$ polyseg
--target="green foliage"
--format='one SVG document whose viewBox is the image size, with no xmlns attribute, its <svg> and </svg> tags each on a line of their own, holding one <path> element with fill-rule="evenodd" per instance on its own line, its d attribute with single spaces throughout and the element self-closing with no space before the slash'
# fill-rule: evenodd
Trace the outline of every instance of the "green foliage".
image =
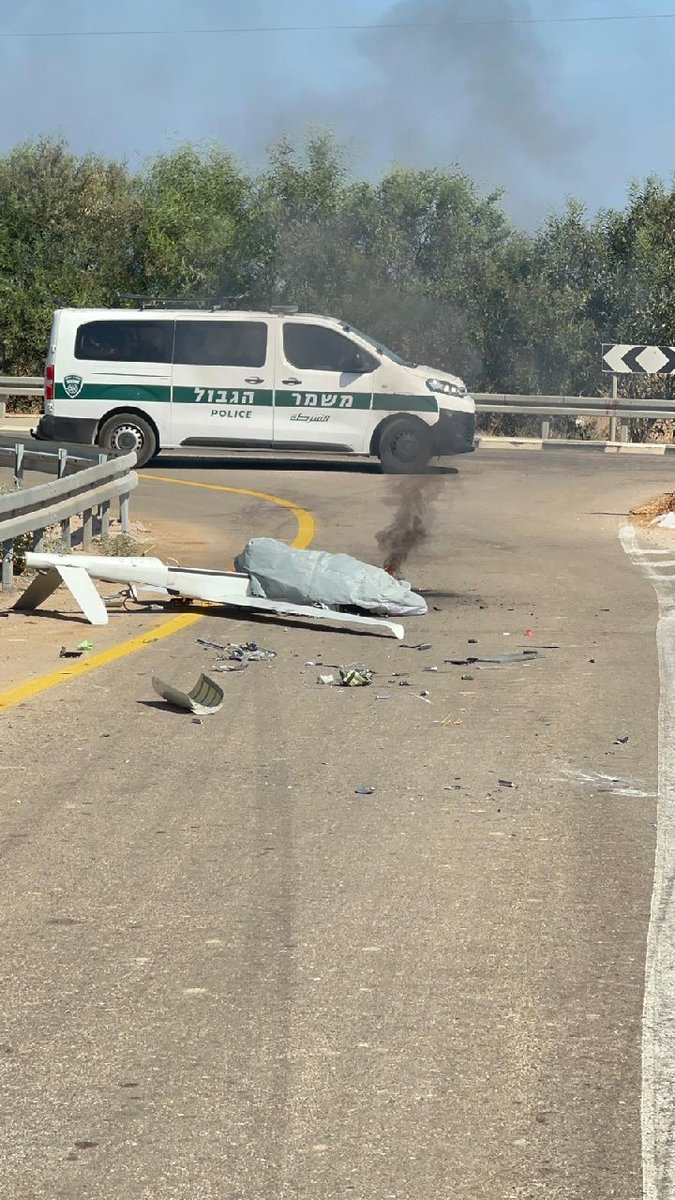
<svg viewBox="0 0 675 1200">
<path fill-rule="evenodd" d="M 242 308 L 282 302 L 347 319 L 412 359 L 459 372 L 475 391 L 596 394 L 603 387 L 599 344 L 606 340 L 675 342 L 675 188 L 653 179 L 632 187 L 625 210 L 603 212 L 592 220 L 574 200 L 532 234 L 515 229 L 504 213 L 499 193 L 485 197 L 459 168 L 416 170 L 394 166 L 378 181 L 354 180 L 344 149 L 327 132 L 316 132 L 299 145 L 285 138 L 271 148 L 265 167 L 252 173 L 221 147 L 183 146 L 159 156 L 139 171 L 93 156 L 77 157 L 59 140 L 23 144 L 0 158 L 0 335 L 6 347 L 6 372 L 40 373 L 55 306 L 111 305 L 120 290 L 156 296 L 242 297 Z"/>
</svg>

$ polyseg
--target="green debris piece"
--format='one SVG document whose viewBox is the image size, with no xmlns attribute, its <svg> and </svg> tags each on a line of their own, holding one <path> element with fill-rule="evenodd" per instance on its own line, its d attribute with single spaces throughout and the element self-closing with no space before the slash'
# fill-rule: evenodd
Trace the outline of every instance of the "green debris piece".
<svg viewBox="0 0 675 1200">
<path fill-rule="evenodd" d="M 85 640 L 77 645 L 76 650 L 81 653 L 93 651 L 93 643 L 89 640 Z"/>
<path fill-rule="evenodd" d="M 372 682 L 374 676 L 374 672 L 361 664 L 350 664 L 350 665 L 339 668 L 340 681 L 342 686 L 349 687 L 360 687 L 369 686 Z"/>
</svg>

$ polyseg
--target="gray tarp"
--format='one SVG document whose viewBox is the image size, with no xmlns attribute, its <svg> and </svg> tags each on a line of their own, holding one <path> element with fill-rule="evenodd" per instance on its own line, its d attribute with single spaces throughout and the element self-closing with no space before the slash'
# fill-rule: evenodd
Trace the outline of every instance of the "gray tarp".
<svg viewBox="0 0 675 1200">
<path fill-rule="evenodd" d="M 426 601 L 413 591 L 410 583 L 394 579 L 382 569 L 362 562 L 348 555 L 296 549 L 274 539 L 258 538 L 250 540 L 235 562 L 236 570 L 250 575 L 253 595 L 305 605 L 324 605 L 335 609 L 356 608 L 380 615 L 424 615 L 427 611 Z"/>
</svg>

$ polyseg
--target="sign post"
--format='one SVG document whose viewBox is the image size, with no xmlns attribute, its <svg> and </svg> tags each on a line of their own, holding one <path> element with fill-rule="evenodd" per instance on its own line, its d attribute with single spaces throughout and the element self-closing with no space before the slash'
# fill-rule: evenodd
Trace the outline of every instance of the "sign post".
<svg viewBox="0 0 675 1200">
<path fill-rule="evenodd" d="M 603 372 L 612 374 L 612 399 L 616 403 L 618 396 L 618 376 L 639 374 L 646 375 L 675 375 L 675 346 L 616 344 L 602 344 Z M 613 416 L 610 420 L 610 441 L 616 441 L 617 425 L 617 418 Z M 622 422 L 621 437 L 623 441 L 625 431 Z"/>
</svg>

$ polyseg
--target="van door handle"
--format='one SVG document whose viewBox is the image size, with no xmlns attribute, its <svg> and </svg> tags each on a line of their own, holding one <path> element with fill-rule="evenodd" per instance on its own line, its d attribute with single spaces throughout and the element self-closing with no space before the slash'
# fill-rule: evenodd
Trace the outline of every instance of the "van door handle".
<svg viewBox="0 0 675 1200">
<path fill-rule="evenodd" d="M 251 377 L 245 379 L 245 383 L 254 385 L 264 382 L 264 378 L 259 376 Z"/>
<path fill-rule="evenodd" d="M 285 385 L 301 385 L 301 380 L 295 377 L 290 377 L 281 381 Z"/>
</svg>

